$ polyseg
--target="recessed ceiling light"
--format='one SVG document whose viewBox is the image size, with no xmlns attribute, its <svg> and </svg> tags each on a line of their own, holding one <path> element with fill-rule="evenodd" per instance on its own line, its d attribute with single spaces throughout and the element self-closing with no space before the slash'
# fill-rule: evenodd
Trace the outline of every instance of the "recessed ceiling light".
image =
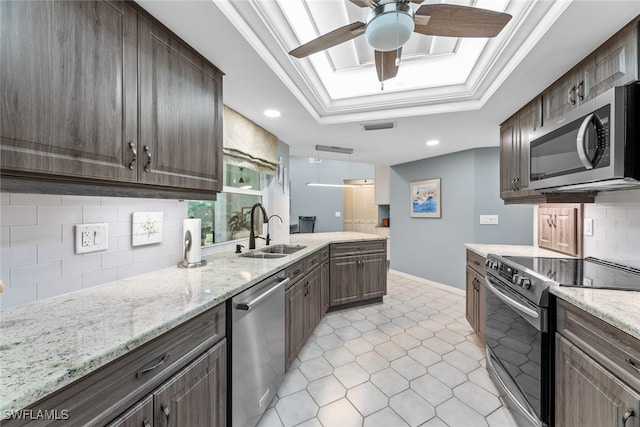
<svg viewBox="0 0 640 427">
<path fill-rule="evenodd" d="M 272 109 L 268 109 L 264 111 L 264 115 L 271 118 L 277 118 L 281 116 L 281 115 L 280 111 Z"/>
<path fill-rule="evenodd" d="M 428 140 L 426 143 L 427 146 L 435 146 L 439 144 L 439 141 L 437 140 Z"/>
</svg>

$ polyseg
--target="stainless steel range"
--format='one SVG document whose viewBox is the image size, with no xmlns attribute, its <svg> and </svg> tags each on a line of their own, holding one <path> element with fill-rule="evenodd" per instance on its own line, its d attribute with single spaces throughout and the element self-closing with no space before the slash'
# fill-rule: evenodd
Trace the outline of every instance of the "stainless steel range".
<svg viewBox="0 0 640 427">
<path fill-rule="evenodd" d="M 486 330 L 487 368 L 491 377 L 521 426 L 553 426 L 553 404 L 554 400 L 553 379 L 553 309 L 550 305 L 549 289 L 551 285 L 640 291 L 640 270 L 592 258 L 580 259 L 558 258 L 512 257 L 489 254 L 485 265 L 487 290 L 486 295 Z"/>
</svg>

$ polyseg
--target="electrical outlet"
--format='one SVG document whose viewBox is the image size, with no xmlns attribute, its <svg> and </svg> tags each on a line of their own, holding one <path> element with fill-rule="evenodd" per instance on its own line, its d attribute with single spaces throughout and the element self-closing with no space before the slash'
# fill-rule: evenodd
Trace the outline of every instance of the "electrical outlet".
<svg viewBox="0 0 640 427">
<path fill-rule="evenodd" d="M 341 217 L 341 212 L 337 211 L 335 213 L 335 217 Z"/>
<path fill-rule="evenodd" d="M 108 224 L 104 223 L 98 223 L 94 224 L 77 224 L 75 227 L 75 250 L 76 254 L 80 254 L 106 250 L 108 249 Z"/>
<path fill-rule="evenodd" d="M 496 225 L 499 223 L 499 219 L 498 215 L 480 215 L 480 224 L 487 225 Z"/>
<path fill-rule="evenodd" d="M 587 218 L 585 218 L 584 221 L 584 235 L 589 236 L 593 236 L 593 219 Z"/>
</svg>

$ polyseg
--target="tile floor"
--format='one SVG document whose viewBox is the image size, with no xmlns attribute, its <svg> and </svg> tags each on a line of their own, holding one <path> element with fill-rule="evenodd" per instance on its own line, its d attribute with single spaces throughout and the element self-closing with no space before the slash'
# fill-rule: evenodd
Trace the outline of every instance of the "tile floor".
<svg viewBox="0 0 640 427">
<path fill-rule="evenodd" d="M 484 366 L 484 351 L 465 317 L 465 295 L 390 272 L 388 278 L 388 294 L 381 303 L 327 313 L 314 332 L 287 373 L 285 379 L 274 400 L 259 422 L 258 427 L 398 427 L 413 426 L 436 427 L 512 427 L 517 425 L 507 408 L 503 406 Z"/>
</svg>

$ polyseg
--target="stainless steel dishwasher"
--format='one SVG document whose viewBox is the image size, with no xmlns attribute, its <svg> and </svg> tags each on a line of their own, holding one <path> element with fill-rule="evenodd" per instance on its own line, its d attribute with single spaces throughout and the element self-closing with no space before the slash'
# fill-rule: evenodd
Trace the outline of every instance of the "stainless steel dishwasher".
<svg viewBox="0 0 640 427">
<path fill-rule="evenodd" d="M 261 282 L 232 298 L 232 405 L 232 427 L 254 427 L 274 397 L 284 378 L 285 372 L 285 286 L 289 279 L 281 272 Z"/>
</svg>

